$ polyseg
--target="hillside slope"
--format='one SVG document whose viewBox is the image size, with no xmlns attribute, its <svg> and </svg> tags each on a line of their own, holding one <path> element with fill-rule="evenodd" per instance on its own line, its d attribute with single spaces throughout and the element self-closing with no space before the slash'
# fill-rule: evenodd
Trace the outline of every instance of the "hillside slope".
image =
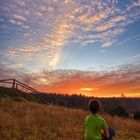
<svg viewBox="0 0 140 140">
<path fill-rule="evenodd" d="M 0 100 L 4 101 L 5 100 L 12 100 L 10 99 L 17 101 L 31 101 L 44 104 L 57 104 L 65 106 L 70 106 L 70 104 L 64 100 L 54 97 L 49 96 L 49 94 L 45 94 L 37 92 L 38 93 L 26 93 L 26 91 L 23 91 L 11 88 L 4 87 L 0 87 Z"/>
<path fill-rule="evenodd" d="M 0 101 L 0 139 L 5 140 L 24 140 L 22 139 L 29 140 L 83 140 L 84 128 L 84 118 L 89 113 L 81 110 L 73 109 L 72 109 L 64 107 L 49 105 L 44 105 L 31 102 L 18 102 L 12 101 L 8 100 L 10 101 Z M 128 119 L 124 119 L 116 117 L 111 117 L 107 115 L 103 115 L 106 119 L 109 125 L 114 127 L 116 129 L 117 133 L 115 140 L 139 140 L 140 138 L 140 122 Z"/>
<path fill-rule="evenodd" d="M 37 102 L 38 101 L 37 98 L 34 97 L 29 94 L 26 94 L 26 93 L 19 90 L 18 90 L 11 88 L 4 87 L 0 87 L 0 100 L 5 100 L 9 99 L 18 100 L 24 100 L 33 101 Z"/>
</svg>

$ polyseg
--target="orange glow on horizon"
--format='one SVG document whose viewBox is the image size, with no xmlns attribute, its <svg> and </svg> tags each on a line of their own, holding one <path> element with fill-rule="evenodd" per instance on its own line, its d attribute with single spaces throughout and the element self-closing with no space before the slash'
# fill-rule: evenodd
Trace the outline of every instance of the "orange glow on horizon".
<svg viewBox="0 0 140 140">
<path fill-rule="evenodd" d="M 140 86 L 139 79 L 131 74 L 130 76 L 129 72 L 127 72 L 125 74 L 120 71 L 113 73 L 115 72 L 99 73 L 81 72 L 69 71 L 64 71 L 61 73 L 62 71 L 51 71 L 53 72 L 48 72 L 46 76 L 46 80 L 43 76 L 38 79 L 35 80 L 39 83 L 34 87 L 38 90 L 42 92 L 54 93 L 69 94 L 80 94 L 88 96 L 103 97 L 140 97 Z"/>
<path fill-rule="evenodd" d="M 80 89 L 72 88 L 68 89 L 67 87 L 64 87 L 60 89 L 54 88 L 55 87 L 51 88 L 46 86 L 39 86 L 41 87 L 37 87 L 37 91 L 38 90 L 41 92 L 51 93 L 66 94 L 70 95 L 74 94 L 78 94 L 76 95 L 80 94 L 90 97 L 94 96 L 95 97 L 102 97 L 109 98 L 116 97 L 121 98 L 119 97 L 135 98 L 140 98 L 140 92 L 133 93 L 129 92 L 127 92 L 123 94 L 120 92 L 115 91 L 115 92 L 112 90 L 104 90 L 100 89 L 96 90 L 96 88 L 78 88 Z"/>
<path fill-rule="evenodd" d="M 79 90 L 84 91 L 88 91 L 97 90 L 97 88 L 82 88 Z"/>
</svg>

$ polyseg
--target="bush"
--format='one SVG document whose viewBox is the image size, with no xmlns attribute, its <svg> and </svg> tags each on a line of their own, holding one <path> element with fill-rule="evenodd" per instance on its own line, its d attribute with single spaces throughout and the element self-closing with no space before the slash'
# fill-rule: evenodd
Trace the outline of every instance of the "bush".
<svg viewBox="0 0 140 140">
<path fill-rule="evenodd" d="M 133 118 L 137 120 L 140 120 L 140 112 L 137 112 L 135 113 Z"/>
<path fill-rule="evenodd" d="M 110 115 L 115 116 L 116 115 L 117 116 L 124 117 L 128 117 L 129 115 L 125 108 L 120 105 L 113 107 L 107 107 L 105 110 L 105 112 L 109 113 Z"/>
</svg>

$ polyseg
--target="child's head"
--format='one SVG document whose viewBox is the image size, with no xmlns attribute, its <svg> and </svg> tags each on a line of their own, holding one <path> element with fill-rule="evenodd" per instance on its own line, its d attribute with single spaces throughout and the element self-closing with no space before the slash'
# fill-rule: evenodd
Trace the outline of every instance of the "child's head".
<svg viewBox="0 0 140 140">
<path fill-rule="evenodd" d="M 99 112 L 101 105 L 99 101 L 97 100 L 91 100 L 89 103 L 89 108 L 92 113 L 95 114 Z"/>
</svg>

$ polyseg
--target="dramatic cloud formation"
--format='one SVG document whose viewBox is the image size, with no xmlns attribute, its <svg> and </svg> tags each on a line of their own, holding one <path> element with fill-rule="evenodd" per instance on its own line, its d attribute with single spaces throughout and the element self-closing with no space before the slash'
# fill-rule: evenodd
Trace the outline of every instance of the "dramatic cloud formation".
<svg viewBox="0 0 140 140">
<path fill-rule="evenodd" d="M 43 92 L 60 93 L 65 94 L 63 93 L 72 94 L 76 93 L 78 94 L 80 93 L 89 96 L 106 96 L 104 97 L 110 96 L 117 97 L 122 95 L 122 94 L 128 97 L 139 97 L 140 95 L 140 64 L 137 60 L 137 63 L 133 64 L 132 63 L 125 65 L 123 65 L 114 70 L 110 71 L 104 71 L 100 72 L 92 71 L 69 70 L 45 70 L 39 73 L 21 73 L 19 74 L 11 69 L 6 68 L 5 66 L 1 64 L 0 67 L 0 71 L 1 75 L 0 76 L 6 78 L 15 78 L 15 77 L 19 80 L 25 82 L 26 77 L 28 77 L 30 82 L 29 84 L 38 90 Z"/>
<path fill-rule="evenodd" d="M 90 96 L 121 96 L 121 94 L 125 95 L 129 97 L 139 97 L 140 95 L 140 57 L 139 55 L 129 59 L 129 63 L 122 65 L 121 65 L 110 71 L 104 71 L 100 72 L 94 71 L 90 71 L 70 70 L 44 70 L 43 72 L 39 73 L 35 76 L 33 81 L 36 86 L 35 87 L 42 91 L 46 92 L 46 91 L 50 92 L 65 93 L 73 94 L 71 93 L 81 93 Z"/>
<path fill-rule="evenodd" d="M 65 1 L 57 0 L 39 0 L 41 1 L 25 0 L 21 1 L 15 0 L 10 0 L 6 1 L 1 0 L 0 12 L 4 15 L 0 16 L 1 26 L 3 39 L 9 39 L 8 43 L 1 54 L 11 63 L 22 63 L 26 67 L 30 69 L 35 66 L 39 69 L 46 67 L 55 67 L 62 59 L 63 53 L 63 49 L 67 44 L 85 46 L 89 44 L 93 44 L 97 42 L 101 43 L 100 47 L 109 47 L 113 45 L 116 41 L 116 37 L 124 32 L 126 26 L 132 23 L 138 19 L 140 11 L 135 8 L 140 6 L 139 1 L 135 2 L 130 2 L 122 7 L 116 6 L 120 1 L 112 0 L 107 1 L 99 0 L 76 0 L 78 1 L 70 0 L 63 0 Z M 12 32 L 14 32 L 14 37 L 12 37 Z M 10 41 L 12 38 L 12 42 Z"/>
<path fill-rule="evenodd" d="M 133 94 L 138 97 L 140 94 L 140 65 L 136 65 L 131 64 L 124 66 L 120 66 L 120 68 L 116 70 L 100 72 L 85 71 L 67 70 L 60 70 L 46 71 L 40 75 L 39 79 L 41 84 L 38 88 L 39 90 L 51 92 L 64 93 L 81 93 L 90 96 L 121 96 L 121 94 L 123 94 L 127 96 L 133 96 Z M 41 85 L 44 84 L 44 86 Z"/>
<path fill-rule="evenodd" d="M 33 86 L 42 91 L 65 93 L 80 93 L 88 95 L 101 96 L 116 96 L 122 94 L 140 96 L 140 70 L 140 51 L 139 47 L 140 39 L 140 33 L 138 29 L 140 28 L 140 0 L 130 0 L 126 1 L 120 0 L 21 0 L 0 0 L 0 79 L 7 78 L 16 78 L 22 81 L 28 75 Z M 89 72 L 89 67 L 94 68 Z M 102 69 L 105 65 L 106 69 Z"/>
</svg>

